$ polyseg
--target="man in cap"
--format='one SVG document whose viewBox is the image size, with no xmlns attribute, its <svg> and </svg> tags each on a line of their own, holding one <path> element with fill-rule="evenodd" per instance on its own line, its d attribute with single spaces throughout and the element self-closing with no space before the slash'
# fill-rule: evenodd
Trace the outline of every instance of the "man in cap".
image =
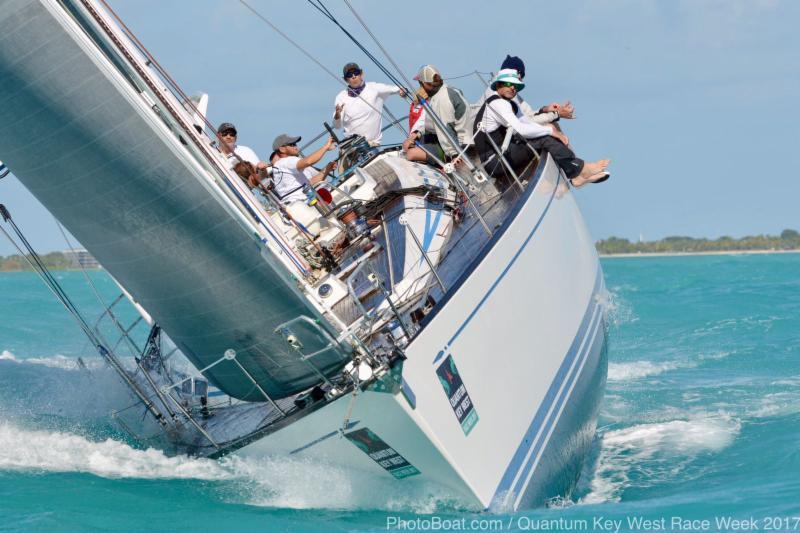
<svg viewBox="0 0 800 533">
<path fill-rule="evenodd" d="M 299 157 L 299 148 L 297 144 L 302 137 L 283 134 L 276 137 L 272 144 L 273 152 L 269 159 L 273 162 L 273 178 L 275 195 L 285 204 L 296 201 L 306 201 L 306 195 L 302 189 L 307 185 L 313 185 L 321 181 L 334 169 L 336 164 L 335 160 L 327 164 L 321 172 L 315 171 L 312 166 L 321 160 L 326 152 L 335 148 L 333 137 L 329 137 L 325 145 L 306 157 Z"/>
<path fill-rule="evenodd" d="M 335 128 L 343 128 L 345 136 L 356 134 L 363 136 L 369 143 L 375 146 L 380 145 L 382 134 L 382 112 L 385 101 L 391 94 L 397 94 L 404 98 L 406 93 L 404 88 L 375 82 L 365 82 L 363 78 L 363 71 L 357 64 L 352 62 L 346 64 L 343 69 L 343 77 L 349 87 L 337 95 L 335 101 L 335 110 L 333 118 Z"/>
<path fill-rule="evenodd" d="M 429 153 L 437 154 L 437 158 L 450 160 L 458 156 L 463 146 L 472 145 L 472 135 L 468 124 L 469 104 L 460 90 L 446 85 L 438 70 L 434 65 L 424 65 L 415 77 L 421 88 L 415 93 L 418 99 L 427 99 L 430 108 L 447 128 L 446 132 L 425 112 L 415 123 L 409 136 L 404 145 L 409 160 L 427 160 L 432 163 Z M 410 147 L 416 141 L 421 141 L 426 150 Z M 443 152 L 444 157 L 440 157 L 437 153 Z M 459 144 L 454 145 L 453 139 Z"/>
<path fill-rule="evenodd" d="M 246 161 L 254 165 L 258 171 L 262 171 L 266 169 L 267 165 L 262 161 L 251 148 L 237 144 L 237 139 L 238 133 L 236 128 L 232 123 L 224 122 L 218 127 L 217 131 L 220 141 L 220 150 L 226 157 L 229 163 L 231 169 L 239 160 Z"/>
<path fill-rule="evenodd" d="M 586 163 L 577 157 L 568 146 L 569 142 L 566 136 L 551 125 L 542 125 L 532 121 L 525 117 L 513 99 L 524 86 L 516 71 L 512 69 L 500 70 L 491 83 L 493 94 L 484 102 L 475 119 L 475 144 L 482 163 L 487 172 L 496 177 L 504 176 L 507 170 L 499 158 L 495 146 L 499 149 L 514 171 L 518 173 L 528 165 L 533 156 L 530 148 L 547 151 L 575 187 L 607 180 L 610 174 L 605 170 L 611 161 L 606 159 L 590 163 Z"/>
</svg>

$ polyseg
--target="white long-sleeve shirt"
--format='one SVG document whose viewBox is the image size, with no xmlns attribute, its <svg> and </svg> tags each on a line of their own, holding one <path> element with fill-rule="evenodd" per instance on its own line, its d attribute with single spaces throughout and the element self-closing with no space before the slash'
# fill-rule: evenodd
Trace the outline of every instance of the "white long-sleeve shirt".
<svg viewBox="0 0 800 533">
<path fill-rule="evenodd" d="M 549 127 L 534 122 L 529 119 L 519 109 L 515 115 L 511 103 L 507 100 L 501 97 L 494 100 L 488 104 L 484 113 L 483 120 L 484 127 L 486 132 L 490 133 L 502 126 L 511 128 L 525 138 L 536 138 L 551 134 L 553 130 Z"/>
<path fill-rule="evenodd" d="M 540 124 L 548 124 L 558 120 L 559 116 L 558 112 L 545 112 L 541 113 L 534 109 L 517 93 L 512 100 L 518 105 L 523 115 L 533 122 Z M 496 93 L 491 88 L 487 88 L 476 105 L 479 107 L 489 97 Z"/>
<path fill-rule="evenodd" d="M 343 105 L 341 116 L 339 120 L 334 119 L 334 128 L 344 128 L 344 136 L 355 134 L 362 135 L 369 143 L 379 144 L 382 137 L 382 112 L 385 101 L 390 95 L 399 93 L 400 87 L 374 82 L 366 82 L 366 85 L 359 95 L 354 97 L 348 95 L 348 90 L 342 90 L 335 99 L 335 106 Z"/>
</svg>

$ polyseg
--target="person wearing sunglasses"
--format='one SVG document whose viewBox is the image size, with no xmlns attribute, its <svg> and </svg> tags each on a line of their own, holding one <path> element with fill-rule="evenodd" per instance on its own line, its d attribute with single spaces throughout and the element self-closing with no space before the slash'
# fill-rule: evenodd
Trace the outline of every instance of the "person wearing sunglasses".
<svg viewBox="0 0 800 533">
<path fill-rule="evenodd" d="M 336 160 L 332 161 L 325 166 L 322 171 L 318 172 L 311 166 L 321 161 L 327 151 L 335 149 L 334 139 L 330 136 L 325 145 L 306 157 L 300 158 L 300 150 L 297 143 L 301 140 L 301 136 L 291 136 L 287 134 L 280 134 L 273 141 L 273 152 L 269 158 L 273 163 L 273 180 L 275 193 L 284 204 L 306 200 L 306 195 L 303 189 L 307 185 L 313 185 L 323 180 L 336 167 Z"/>
<path fill-rule="evenodd" d="M 562 103 L 552 103 L 534 110 L 531 105 L 522 98 L 518 93 L 513 100 L 520 108 L 521 112 L 529 119 L 534 122 L 541 124 L 555 124 L 560 131 L 557 122 L 561 119 L 574 119 L 574 107 L 572 103 L 568 101 Z M 524 82 L 525 72 L 525 65 L 522 59 L 516 56 L 507 55 L 501 65 L 500 70 L 509 69 L 516 70 L 520 80 Z M 481 104 L 495 92 L 491 87 L 487 88 L 478 104 Z"/>
<path fill-rule="evenodd" d="M 394 94 L 404 97 L 406 93 L 404 88 L 375 82 L 364 82 L 363 71 L 356 63 L 351 62 L 346 64 L 343 69 L 343 77 L 348 87 L 336 96 L 333 120 L 335 128 L 343 128 L 345 137 L 354 134 L 362 135 L 373 146 L 379 145 L 382 137 L 382 113 L 385 101 L 390 96 Z"/>
<path fill-rule="evenodd" d="M 511 183 L 507 171 L 492 144 L 498 147 L 511 167 L 518 173 L 528 165 L 533 157 L 531 147 L 539 151 L 548 151 L 574 187 L 580 187 L 588 183 L 597 183 L 607 180 L 610 175 L 606 170 L 611 160 L 605 159 L 588 163 L 577 157 L 569 147 L 569 139 L 551 124 L 543 125 L 532 121 L 523 115 L 519 107 L 513 99 L 525 86 L 515 69 L 503 69 L 492 80 L 491 87 L 494 92 L 482 105 L 475 119 L 475 145 L 484 168 L 493 176 L 502 179 L 507 184 Z"/>
<path fill-rule="evenodd" d="M 219 144 L 220 151 L 225 155 L 229 163 L 230 168 L 233 168 L 238 161 L 246 161 L 254 165 L 258 171 L 264 171 L 267 167 L 266 163 L 260 160 L 257 154 L 249 147 L 237 144 L 238 133 L 236 128 L 232 123 L 224 122 L 218 127 L 217 132 L 220 141 Z"/>
</svg>

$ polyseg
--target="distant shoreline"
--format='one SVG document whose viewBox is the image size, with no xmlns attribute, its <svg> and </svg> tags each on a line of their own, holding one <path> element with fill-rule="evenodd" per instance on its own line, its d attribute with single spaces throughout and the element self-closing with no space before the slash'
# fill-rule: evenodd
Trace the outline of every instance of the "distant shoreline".
<svg viewBox="0 0 800 533">
<path fill-rule="evenodd" d="M 603 259 L 625 258 L 648 257 L 670 257 L 693 256 L 734 255 L 752 255 L 775 254 L 796 254 L 800 253 L 800 249 L 785 250 L 763 249 L 761 250 L 735 250 L 680 252 L 641 252 L 608 254 L 598 253 L 598 256 Z M 50 267 L 49 270 L 62 272 L 81 271 L 81 269 L 72 267 L 68 268 Z M 6 270 L 0 267 L 0 273 L 29 272 L 34 272 L 30 269 L 12 269 Z M 99 271 L 104 270 L 101 268 L 86 268 L 85 271 Z"/>
<path fill-rule="evenodd" d="M 792 250 L 740 250 L 718 251 L 675 252 L 654 252 L 632 253 L 606 254 L 599 254 L 599 258 L 619 258 L 642 257 L 660 257 L 683 256 L 727 255 L 745 255 L 768 254 L 791 254 L 800 253 L 800 249 L 794 249 Z"/>
<path fill-rule="evenodd" d="M 53 272 L 79 272 L 84 271 L 88 272 L 101 271 L 105 269 L 101 268 L 84 268 L 86 269 L 73 268 L 47 267 L 47 270 Z M 32 269 L 4 269 L 0 268 L 0 273 L 8 273 L 29 272 L 27 273 L 36 272 Z"/>
</svg>

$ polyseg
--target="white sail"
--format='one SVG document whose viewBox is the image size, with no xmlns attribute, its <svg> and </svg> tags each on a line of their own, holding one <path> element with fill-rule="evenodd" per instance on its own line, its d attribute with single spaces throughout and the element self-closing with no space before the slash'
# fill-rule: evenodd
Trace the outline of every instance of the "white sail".
<svg viewBox="0 0 800 533">
<path fill-rule="evenodd" d="M 168 117 L 164 103 L 156 113 L 153 101 L 142 80 L 109 49 L 103 50 L 93 23 L 80 17 L 85 12 L 76 4 L 72 10 L 76 20 L 55 1 L 9 0 L 0 11 L 0 154 L 14 168 L 16 176 L 169 333 L 182 352 L 201 368 L 220 358 L 226 350 L 235 350 L 239 361 L 270 396 L 282 397 L 312 386 L 319 378 L 274 329 L 282 323 L 301 315 L 319 319 L 319 313 L 298 291 L 296 282 L 274 254 L 265 253 L 266 243 L 253 216 L 229 198 L 242 192 L 229 189 L 211 152 L 195 145 L 196 131 Z M 252 384 L 234 365 L 217 365 L 206 374 L 228 394 L 241 399 L 264 400 Z M 331 350 L 316 357 L 313 363 L 323 372 L 335 371 L 344 364 L 343 354 Z M 328 342 L 316 329 L 300 325 L 298 333 L 309 351 L 322 349 Z"/>
</svg>

